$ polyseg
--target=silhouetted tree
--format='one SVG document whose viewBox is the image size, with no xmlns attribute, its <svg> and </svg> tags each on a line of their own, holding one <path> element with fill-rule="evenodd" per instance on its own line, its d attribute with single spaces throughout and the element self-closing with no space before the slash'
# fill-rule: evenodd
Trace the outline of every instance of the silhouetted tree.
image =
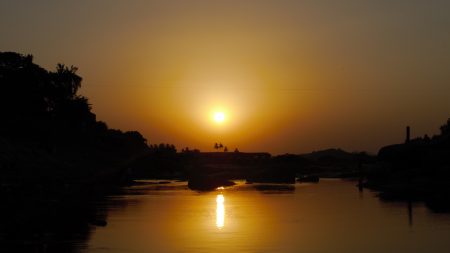
<svg viewBox="0 0 450 253">
<path fill-rule="evenodd" d="M 40 171 L 67 168 L 67 173 L 55 173 L 51 176 L 59 177 L 64 174 L 68 177 L 72 175 L 79 179 L 83 177 L 80 173 L 89 173 L 94 172 L 89 168 L 104 169 L 111 169 L 120 162 L 126 161 L 148 150 L 145 138 L 139 133 L 135 131 L 125 132 L 108 128 L 105 122 L 97 121 L 87 98 L 77 93 L 81 86 L 82 79 L 77 73 L 77 68 L 73 66 L 68 67 L 59 63 L 54 71 L 48 71 L 33 63 L 33 57 L 12 52 L 0 52 L 0 140 L 5 140 L 20 149 L 30 150 L 33 155 L 24 155 L 24 161 L 26 165 L 16 165 L 19 167 L 31 169 L 37 167 L 32 174 L 46 179 L 46 176 L 39 175 Z M 2 169 L 4 160 L 0 159 L 0 167 Z M 176 150 L 172 145 L 169 150 Z M 29 164 L 37 164 L 31 168 Z M 76 172 L 70 168 L 77 168 Z M 19 176 L 24 177 L 26 172 Z"/>
<path fill-rule="evenodd" d="M 153 144 L 154 145 L 150 145 L 149 150 L 150 148 L 151 153 L 158 155 L 171 155 L 176 154 L 177 151 L 176 148 L 173 144 L 168 144 L 160 143 L 159 145 Z"/>
<path fill-rule="evenodd" d="M 32 138 L 39 137 L 45 139 L 49 139 L 48 135 L 54 136 L 60 134 L 66 135 L 70 133 L 74 136 L 81 131 L 85 131 L 95 125 L 96 119 L 95 115 L 91 111 L 91 106 L 88 102 L 87 98 L 76 94 L 81 85 L 82 78 L 76 74 L 77 68 L 73 66 L 68 67 L 63 64 L 58 64 L 54 72 L 45 70 L 32 62 L 33 58 L 31 55 L 23 55 L 11 52 L 0 53 L 0 115 L 2 115 L 4 124 L 0 127 L 8 129 L 10 134 L 27 138 Z"/>
<path fill-rule="evenodd" d="M 64 96 L 68 98 L 73 98 L 76 94 L 81 85 L 82 78 L 76 74 L 78 68 L 73 66 L 68 67 L 63 64 L 59 63 L 58 63 L 56 68 L 56 72 L 54 73 L 53 74 L 54 81 L 60 91 L 62 96 Z"/>
<path fill-rule="evenodd" d="M 224 150 L 224 152 L 228 152 L 228 149 L 225 145 Z"/>
<path fill-rule="evenodd" d="M 30 121 L 43 118 L 48 117 L 48 104 L 50 99 L 48 92 L 51 88 L 49 73 L 45 69 L 41 68 L 37 65 L 32 63 L 33 58 L 30 54 L 26 56 L 11 52 L 0 53 L 0 113 L 3 122 L 2 126 L 4 127 L 10 124 L 11 130 L 17 130 L 18 124 L 30 125 Z"/>
<path fill-rule="evenodd" d="M 446 121 L 448 122 L 440 127 L 441 133 L 441 135 L 446 135 L 450 134 L 450 118 Z"/>
<path fill-rule="evenodd" d="M 8 138 L 19 138 L 26 141 L 36 140 L 47 145 L 85 145 L 88 140 L 90 144 L 100 144 L 111 149 L 121 150 L 130 149 L 126 152 L 139 148 L 147 148 L 146 141 L 139 132 L 124 132 L 109 129 L 105 123 L 96 121 L 96 115 L 91 112 L 91 106 L 86 97 L 76 94 L 81 86 L 82 79 L 77 73 L 77 68 L 73 66 L 68 67 L 63 64 L 57 64 L 55 71 L 48 71 L 33 63 L 33 57 L 12 52 L 0 52 L 0 113 L 1 117 L 0 134 Z"/>
<path fill-rule="evenodd" d="M 217 143 L 214 144 L 214 149 L 218 150 L 219 148 L 219 144 Z"/>
</svg>

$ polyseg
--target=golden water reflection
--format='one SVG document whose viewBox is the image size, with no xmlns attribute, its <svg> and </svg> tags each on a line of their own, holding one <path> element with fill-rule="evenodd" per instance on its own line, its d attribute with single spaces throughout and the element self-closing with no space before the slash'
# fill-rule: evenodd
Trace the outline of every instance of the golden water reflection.
<svg viewBox="0 0 450 253">
<path fill-rule="evenodd" d="M 218 194 L 220 195 L 217 195 L 216 200 L 217 205 L 216 208 L 216 224 L 217 228 L 221 229 L 224 225 L 225 215 L 224 196 L 222 194 Z"/>
<path fill-rule="evenodd" d="M 108 226 L 93 229 L 85 249 L 79 250 L 88 253 L 97 253 L 107 248 L 109 253 L 121 253 L 125 252 L 142 253 L 153 252 L 158 253 L 175 252 L 192 253 L 267 252 L 297 253 L 301 249 L 306 252 L 323 253 L 333 252 L 360 253 L 397 252 L 420 253 L 428 252 L 439 253 L 450 253 L 450 216 L 442 214 L 434 214 L 428 211 L 425 206 L 414 202 L 411 206 L 415 221 L 412 227 L 408 224 L 408 206 L 404 203 L 381 202 L 373 192 L 363 191 L 362 198 L 353 181 L 329 180 L 321 180 L 320 184 L 295 184 L 296 191 L 274 193 L 273 187 L 268 191 L 259 190 L 253 185 L 243 183 L 233 187 L 213 192 L 199 193 L 187 189 L 186 182 L 172 182 L 173 188 L 162 188 L 155 184 L 146 185 L 149 189 L 146 194 L 134 193 L 112 198 L 108 210 Z M 132 187 L 137 190 L 142 189 L 140 185 Z M 102 201 L 99 207 L 106 208 Z M 227 203 L 225 215 L 225 194 Z M 122 200 L 129 204 L 124 205 Z"/>
</svg>

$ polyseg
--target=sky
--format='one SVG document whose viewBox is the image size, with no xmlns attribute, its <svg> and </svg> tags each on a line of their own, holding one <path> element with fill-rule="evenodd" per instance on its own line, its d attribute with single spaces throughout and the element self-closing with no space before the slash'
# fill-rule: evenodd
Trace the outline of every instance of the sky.
<svg viewBox="0 0 450 253">
<path fill-rule="evenodd" d="M 35 63 L 52 70 L 58 63 L 77 66 L 83 79 L 81 94 L 89 98 L 98 119 L 107 122 L 109 127 L 125 130 L 138 130 L 152 143 L 173 143 L 180 149 L 186 146 L 212 152 L 214 142 L 221 142 L 231 150 L 250 151 L 267 151 L 274 154 L 307 152 L 329 148 L 375 153 L 384 145 L 404 142 L 405 126 L 410 125 L 412 137 L 437 134 L 440 127 L 450 116 L 450 1 L 383 1 L 316 1 L 270 0 L 238 1 L 198 0 L 124 1 L 113 0 L 75 1 L 0 0 L 0 51 L 12 51 L 33 55 Z M 224 112 L 225 120 L 220 123 L 213 121 L 214 112 Z"/>
</svg>

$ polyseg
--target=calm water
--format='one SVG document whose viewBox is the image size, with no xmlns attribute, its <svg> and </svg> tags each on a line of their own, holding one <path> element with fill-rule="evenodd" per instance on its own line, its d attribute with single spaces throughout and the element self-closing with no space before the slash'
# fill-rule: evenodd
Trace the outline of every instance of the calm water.
<svg viewBox="0 0 450 253">
<path fill-rule="evenodd" d="M 187 189 L 186 183 L 178 182 L 161 185 L 147 185 L 131 187 L 127 190 L 126 195 L 111 197 L 104 208 L 108 211 L 108 226 L 95 228 L 82 252 L 264 252 L 443 252 L 450 253 L 450 214 L 434 214 L 421 204 L 415 202 L 408 209 L 408 204 L 382 202 L 370 191 L 358 192 L 354 182 L 335 180 L 323 180 L 318 184 L 296 184 L 294 188 L 286 189 L 266 188 L 255 185 L 246 185 L 240 182 L 237 186 L 206 193 L 199 193 Z"/>
</svg>

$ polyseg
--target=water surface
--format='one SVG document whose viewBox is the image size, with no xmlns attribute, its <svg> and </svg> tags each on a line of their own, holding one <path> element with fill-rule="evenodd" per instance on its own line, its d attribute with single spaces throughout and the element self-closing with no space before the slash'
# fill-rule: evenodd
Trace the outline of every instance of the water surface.
<svg viewBox="0 0 450 253">
<path fill-rule="evenodd" d="M 94 230 L 83 252 L 260 252 L 426 252 L 450 252 L 450 215 L 433 213 L 420 203 L 384 202 L 380 201 L 373 192 L 367 191 L 359 192 L 354 182 L 338 180 L 321 180 L 320 184 L 297 184 L 293 187 L 250 185 L 240 182 L 235 186 L 211 192 L 201 193 L 187 189 L 185 182 L 174 182 L 162 185 L 142 185 L 128 188 L 125 195 L 111 197 L 105 207 L 108 211 L 108 225 Z"/>
</svg>

